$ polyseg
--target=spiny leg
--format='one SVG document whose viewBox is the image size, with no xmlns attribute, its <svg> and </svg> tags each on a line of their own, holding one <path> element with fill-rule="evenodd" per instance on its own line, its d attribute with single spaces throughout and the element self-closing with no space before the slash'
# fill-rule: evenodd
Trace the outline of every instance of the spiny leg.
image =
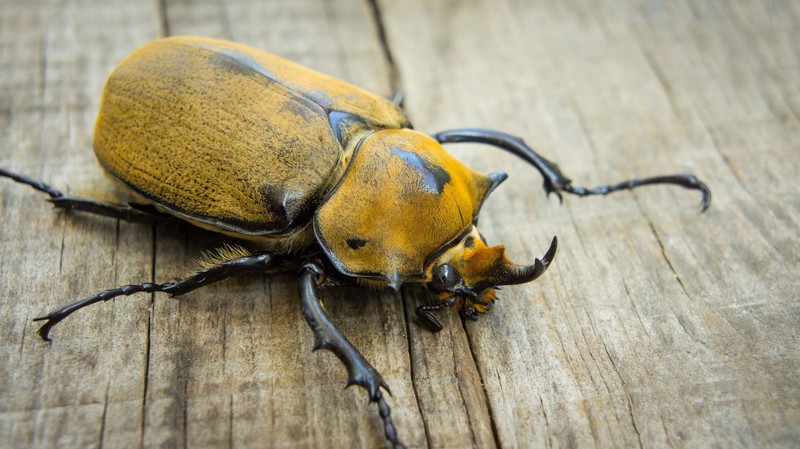
<svg viewBox="0 0 800 449">
<path fill-rule="evenodd" d="M 348 372 L 348 386 L 354 384 L 360 385 L 368 391 L 372 402 L 377 402 L 380 415 L 383 421 L 385 435 L 394 448 L 399 449 L 404 447 L 398 438 L 391 416 L 391 410 L 382 393 L 381 387 L 390 393 L 389 389 L 379 373 L 333 324 L 324 311 L 320 302 L 317 288 L 318 276 L 324 275 L 322 268 L 315 264 L 308 263 L 301 268 L 299 284 L 299 294 L 303 313 L 314 334 L 314 350 L 325 349 L 332 351 L 344 364 Z"/>
<path fill-rule="evenodd" d="M 269 253 L 262 253 L 230 260 L 197 272 L 186 278 L 178 281 L 159 284 L 153 283 L 134 284 L 106 290 L 92 296 L 68 305 L 42 317 L 35 318 L 34 321 L 46 321 L 39 330 L 38 333 L 43 340 L 50 341 L 49 332 L 58 323 L 74 312 L 85 307 L 102 301 L 106 301 L 119 296 L 127 296 L 141 292 L 164 292 L 173 296 L 177 296 L 199 288 L 231 277 L 260 272 L 279 263 L 281 259 L 279 256 Z"/>
<path fill-rule="evenodd" d="M 711 192 L 707 185 L 691 174 L 677 174 L 640 179 L 631 179 L 618 183 L 589 188 L 572 185 L 572 181 L 564 175 L 556 164 L 546 159 L 527 146 L 521 138 L 493 130 L 472 128 L 466 128 L 446 131 L 431 136 L 440 143 L 450 143 L 467 142 L 482 143 L 498 147 L 514 154 L 535 167 L 544 176 L 544 188 L 547 194 L 555 193 L 561 201 L 561 191 L 581 196 L 596 195 L 604 195 L 621 190 L 627 190 L 646 185 L 661 184 L 671 184 L 690 189 L 699 190 L 702 194 L 702 212 L 709 207 L 711 200 Z"/>
<path fill-rule="evenodd" d="M 89 199 L 68 196 L 59 190 L 52 187 L 40 180 L 35 180 L 24 175 L 19 174 L 0 168 L 0 177 L 7 177 L 19 183 L 27 185 L 50 196 L 49 201 L 56 207 L 71 210 L 78 210 L 131 222 L 148 223 L 161 222 L 175 219 L 171 216 L 160 212 L 150 205 L 144 204 L 125 204 L 121 205 L 102 202 Z"/>
</svg>

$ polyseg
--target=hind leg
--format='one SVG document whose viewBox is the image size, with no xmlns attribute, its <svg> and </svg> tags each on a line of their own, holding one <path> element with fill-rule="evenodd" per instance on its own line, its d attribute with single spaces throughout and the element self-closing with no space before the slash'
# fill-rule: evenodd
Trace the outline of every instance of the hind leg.
<svg viewBox="0 0 800 449">
<path fill-rule="evenodd" d="M 69 196 L 40 180 L 35 180 L 23 175 L 11 172 L 0 167 L 0 177 L 7 177 L 19 183 L 27 185 L 50 196 L 48 201 L 58 208 L 69 210 L 78 210 L 131 222 L 148 223 L 161 222 L 175 219 L 171 216 L 160 212 L 150 204 L 114 204 L 83 198 Z"/>
</svg>

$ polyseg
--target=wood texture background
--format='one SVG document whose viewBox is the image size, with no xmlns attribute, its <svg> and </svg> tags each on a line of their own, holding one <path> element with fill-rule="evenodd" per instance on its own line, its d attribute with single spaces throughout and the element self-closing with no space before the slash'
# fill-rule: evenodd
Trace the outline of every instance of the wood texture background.
<svg viewBox="0 0 800 449">
<path fill-rule="evenodd" d="M 46 180 L 73 193 L 110 200 L 119 196 L 93 159 L 92 130 L 103 82 L 117 62 L 139 45 L 165 35 L 193 34 L 231 39 L 271 51 L 386 96 L 398 87 L 406 91 L 408 111 L 417 128 L 428 133 L 459 126 L 491 127 L 522 136 L 579 183 L 594 184 L 640 175 L 692 171 L 710 184 L 715 195 L 711 210 L 700 215 L 698 194 L 675 188 L 649 188 L 605 198 L 555 200 L 544 198 L 536 172 L 498 150 L 476 146 L 451 147 L 468 165 L 485 172 L 507 170 L 512 178 L 493 194 L 482 215 L 481 228 L 490 241 L 505 243 L 512 258 L 526 262 L 542 255 L 553 234 L 562 242 L 555 263 L 539 282 L 504 289 L 498 306 L 478 321 L 462 324 L 454 313 L 443 314 L 444 332 L 431 335 L 416 324 L 412 309 L 426 297 L 423 289 L 407 288 L 398 294 L 354 290 L 325 291 L 326 305 L 336 323 L 384 375 L 393 392 L 394 417 L 402 438 L 410 448 L 639 447 L 800 447 L 800 352 L 797 345 L 800 310 L 800 120 L 800 3 L 793 1 L 543 1 L 497 0 L 431 1 L 299 0 L 281 2 L 81 0 L 1 0 L 0 5 L 0 165 Z M 111 286 L 183 276 L 194 258 L 220 240 L 185 226 L 148 226 L 53 210 L 38 193 L 4 179 L 0 182 L 0 447 L 104 448 L 157 447 L 349 448 L 385 446 L 378 416 L 361 389 L 343 390 L 345 371 L 329 352 L 311 353 L 312 337 L 300 313 L 293 276 L 260 277 L 227 281 L 177 299 L 144 294 L 85 309 L 56 328 L 52 345 L 38 339 L 32 317 Z"/>
</svg>

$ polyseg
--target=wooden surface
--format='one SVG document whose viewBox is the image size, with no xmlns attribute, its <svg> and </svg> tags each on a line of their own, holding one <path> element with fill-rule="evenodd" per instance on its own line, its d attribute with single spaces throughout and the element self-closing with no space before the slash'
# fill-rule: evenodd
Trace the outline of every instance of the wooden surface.
<svg viewBox="0 0 800 449">
<path fill-rule="evenodd" d="M 421 330 L 412 309 L 426 297 L 422 288 L 406 288 L 399 294 L 353 290 L 325 291 L 326 306 L 337 324 L 384 375 L 393 392 L 394 417 L 403 441 L 413 448 L 641 447 L 800 447 L 800 352 L 797 345 L 800 310 L 800 187 L 800 4 L 794 1 L 521 1 L 517 0 L 393 1 L 315 0 L 253 3 L 244 1 L 76 1 L 2 0 L 0 8 L 0 165 L 44 179 L 75 194 L 111 199 L 118 195 L 93 159 L 91 133 L 104 78 L 124 56 L 143 43 L 163 35 L 191 34 L 227 38 L 266 49 L 386 96 L 399 86 L 407 93 L 407 108 L 416 128 L 429 133 L 459 126 L 491 127 L 522 136 L 579 183 L 594 184 L 640 175 L 692 171 L 710 184 L 715 196 L 710 211 L 699 214 L 699 194 L 675 188 L 648 188 L 607 198 L 566 198 L 563 206 L 543 195 L 535 172 L 507 154 L 479 146 L 453 147 L 453 152 L 481 172 L 507 170 L 512 178 L 493 194 L 482 215 L 481 229 L 491 242 L 504 242 L 512 258 L 525 262 L 542 255 L 554 233 L 562 242 L 554 264 L 540 282 L 503 289 L 501 301 L 486 317 L 463 325 L 454 313 L 441 314 L 446 329 L 437 335 Z M 293 276 L 259 277 L 224 282 L 177 299 L 144 294 L 88 308 L 55 328 L 52 345 L 38 339 L 32 317 L 108 287 L 184 275 L 194 258 L 220 240 L 189 228 L 139 225 L 79 214 L 56 212 L 34 190 L 0 179 L 0 447 L 208 447 L 343 448 L 384 446 L 379 417 L 361 389 L 343 390 L 345 371 L 331 353 L 311 353 L 312 337 L 300 313 Z"/>
</svg>

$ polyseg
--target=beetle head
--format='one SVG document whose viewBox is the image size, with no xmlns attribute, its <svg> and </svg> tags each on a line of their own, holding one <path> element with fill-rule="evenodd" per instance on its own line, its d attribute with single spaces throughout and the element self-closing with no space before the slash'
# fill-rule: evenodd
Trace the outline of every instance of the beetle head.
<svg viewBox="0 0 800 449">
<path fill-rule="evenodd" d="M 555 255 L 558 240 L 554 237 L 546 254 L 531 265 L 519 265 L 509 260 L 505 254 L 505 247 L 501 245 L 489 247 L 475 226 L 471 226 L 463 238 L 439 255 L 428 269 L 428 287 L 440 296 L 441 300 L 447 304 L 457 307 L 462 314 L 473 319 L 479 313 L 483 313 L 495 298 L 495 288 L 499 286 L 525 283 L 535 280 L 545 272 Z"/>
</svg>

